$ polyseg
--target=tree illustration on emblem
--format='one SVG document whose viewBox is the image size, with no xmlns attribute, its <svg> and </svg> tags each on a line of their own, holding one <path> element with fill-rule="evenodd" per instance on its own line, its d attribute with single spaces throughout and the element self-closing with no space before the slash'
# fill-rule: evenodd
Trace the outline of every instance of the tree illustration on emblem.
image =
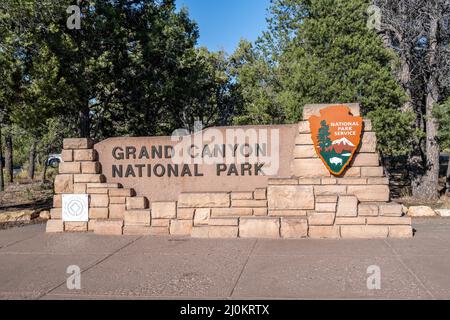
<svg viewBox="0 0 450 320">
<path fill-rule="evenodd" d="M 332 142 L 330 138 L 330 133 L 329 129 L 330 129 L 325 120 L 321 120 L 321 126 L 318 133 L 318 144 L 320 148 L 321 153 L 326 153 L 331 146 L 332 146 Z"/>
</svg>

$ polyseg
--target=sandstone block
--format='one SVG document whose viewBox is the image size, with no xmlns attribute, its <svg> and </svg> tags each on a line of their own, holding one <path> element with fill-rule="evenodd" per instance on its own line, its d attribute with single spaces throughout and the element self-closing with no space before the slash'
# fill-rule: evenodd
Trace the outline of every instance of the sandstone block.
<svg viewBox="0 0 450 320">
<path fill-rule="evenodd" d="M 361 176 L 366 177 L 383 177 L 384 175 L 384 168 L 381 166 L 377 167 L 362 167 L 361 170 Z"/>
<path fill-rule="evenodd" d="M 230 207 L 230 194 L 226 193 L 182 193 L 179 197 L 178 206 L 181 208 L 204 208 L 225 207 Z"/>
<path fill-rule="evenodd" d="M 313 145 L 313 140 L 312 142 L 311 134 L 298 134 L 295 139 L 295 144 L 298 145 Z"/>
<path fill-rule="evenodd" d="M 296 239 L 303 238 L 307 237 L 308 233 L 308 223 L 306 219 L 290 218 L 282 218 L 281 221 L 281 227 L 280 229 L 281 237 L 287 239 Z"/>
<path fill-rule="evenodd" d="M 120 187 L 121 187 L 121 185 L 117 183 L 87 183 L 87 188 L 107 188 L 116 189 Z"/>
<path fill-rule="evenodd" d="M 64 222 L 64 230 L 67 232 L 87 232 L 88 228 L 87 226 L 87 222 Z"/>
<path fill-rule="evenodd" d="M 336 203 L 316 203 L 315 207 L 315 211 L 320 212 L 336 212 Z"/>
<path fill-rule="evenodd" d="M 347 191 L 347 186 L 341 185 L 326 185 L 324 186 L 314 186 L 314 193 L 316 196 L 345 195 L 346 195 Z"/>
<path fill-rule="evenodd" d="M 150 235 L 155 236 L 166 236 L 170 235 L 170 231 L 168 227 L 157 227 L 151 226 L 149 230 L 150 234 Z"/>
<path fill-rule="evenodd" d="M 188 236 L 191 234 L 192 228 L 193 227 L 192 220 L 172 220 L 170 224 L 170 234 L 174 236 Z"/>
<path fill-rule="evenodd" d="M 310 209 L 314 209 L 314 191 L 312 186 L 304 186 L 300 185 L 294 186 L 287 185 L 285 186 L 268 186 L 268 204 L 269 210 L 295 210 Z"/>
<path fill-rule="evenodd" d="M 253 192 L 232 192 L 231 195 L 231 200 L 252 200 L 253 198 Z"/>
<path fill-rule="evenodd" d="M 308 120 L 311 116 L 320 116 L 320 110 L 324 109 L 331 106 L 342 105 L 337 103 L 335 104 L 306 104 L 303 108 L 303 118 L 304 120 Z M 341 104 L 344 105 L 350 108 L 350 111 L 353 116 L 360 116 L 360 107 L 359 103 L 345 103 Z"/>
<path fill-rule="evenodd" d="M 366 223 L 366 218 L 364 217 L 349 217 L 351 218 L 343 217 L 337 217 L 335 221 L 335 224 L 338 225 L 365 225 Z"/>
<path fill-rule="evenodd" d="M 377 140 L 375 132 L 364 132 L 363 135 L 361 143 L 361 147 L 359 151 L 359 152 L 364 153 L 374 153 L 376 152 Z"/>
<path fill-rule="evenodd" d="M 177 219 L 180 220 L 193 220 L 194 216 L 195 209 L 191 208 L 178 208 L 177 211 Z"/>
<path fill-rule="evenodd" d="M 176 202 L 152 202 L 151 204 L 152 218 L 155 219 L 175 219 L 177 210 L 176 206 Z"/>
<path fill-rule="evenodd" d="M 259 188 L 254 191 L 254 199 L 257 200 L 267 200 L 267 189 L 265 188 Z"/>
<path fill-rule="evenodd" d="M 123 231 L 123 220 L 96 220 L 94 233 L 96 234 L 105 235 L 122 235 Z"/>
<path fill-rule="evenodd" d="M 50 211 L 51 220 L 52 219 L 62 219 L 62 208 L 52 208 Z"/>
<path fill-rule="evenodd" d="M 386 185 L 368 185 L 366 186 L 348 186 L 347 193 L 350 195 L 355 195 L 359 201 L 364 202 L 389 202 L 389 187 Z"/>
<path fill-rule="evenodd" d="M 209 226 L 208 229 L 208 237 L 211 238 L 237 238 L 239 229 L 237 226 Z"/>
<path fill-rule="evenodd" d="M 101 172 L 101 164 L 98 162 L 82 162 L 81 165 L 81 172 L 84 174 L 100 174 Z"/>
<path fill-rule="evenodd" d="M 74 150 L 73 153 L 74 157 L 74 161 L 96 161 L 97 159 L 97 152 L 93 149 L 86 149 L 84 150 Z"/>
<path fill-rule="evenodd" d="M 300 121 L 298 127 L 299 129 L 299 133 L 303 134 L 307 134 L 311 133 L 310 126 L 310 125 L 309 121 Z"/>
<path fill-rule="evenodd" d="M 379 157 L 378 153 L 357 153 L 354 159 L 353 166 L 358 167 L 378 167 L 379 165 Z"/>
<path fill-rule="evenodd" d="M 298 184 L 301 185 L 321 185 L 321 179 L 319 178 L 305 178 L 303 177 L 298 179 Z"/>
<path fill-rule="evenodd" d="M 77 174 L 81 172 L 81 166 L 80 162 L 61 162 L 59 165 L 59 173 L 62 174 Z"/>
<path fill-rule="evenodd" d="M 112 219 L 123 219 L 125 215 L 126 207 L 124 204 L 110 204 L 109 207 L 109 218 Z"/>
<path fill-rule="evenodd" d="M 315 149 L 313 145 L 296 145 L 294 149 L 294 158 L 297 159 L 317 158 L 318 158 L 318 156 Z"/>
<path fill-rule="evenodd" d="M 367 184 L 367 179 L 365 178 L 341 178 L 343 179 L 338 179 L 337 182 L 340 185 L 363 185 Z"/>
<path fill-rule="evenodd" d="M 62 195 L 60 194 L 58 195 L 54 195 L 53 200 L 53 208 L 62 208 Z"/>
<path fill-rule="evenodd" d="M 334 195 L 330 196 L 316 196 L 316 203 L 337 203 L 338 197 Z"/>
<path fill-rule="evenodd" d="M 308 234 L 310 238 L 317 239 L 336 239 L 340 238 L 340 227 L 338 226 L 309 226 L 309 229 Z"/>
<path fill-rule="evenodd" d="M 278 238 L 280 235 L 280 218 L 246 218 L 240 218 L 239 233 L 240 237 L 245 238 Z"/>
<path fill-rule="evenodd" d="M 346 168 L 343 175 L 341 176 L 345 178 L 352 177 L 360 177 L 362 176 L 361 172 L 361 168 L 359 167 L 347 167 L 347 170 Z"/>
<path fill-rule="evenodd" d="M 62 150 L 61 153 L 61 157 L 63 162 L 72 162 L 73 160 L 73 150 Z"/>
<path fill-rule="evenodd" d="M 391 204 L 383 204 L 379 206 L 379 211 L 381 216 L 388 216 L 401 217 L 403 214 L 403 209 L 401 204 L 393 203 L 389 203 Z"/>
<path fill-rule="evenodd" d="M 411 225 L 411 218 L 409 217 L 367 217 L 367 224 L 370 225 Z"/>
<path fill-rule="evenodd" d="M 439 216 L 444 217 L 450 217 L 450 209 L 436 209 L 435 211 Z"/>
<path fill-rule="evenodd" d="M 46 224 L 46 232 L 49 233 L 57 233 L 64 232 L 64 223 L 62 220 L 58 219 L 50 219 L 52 220 L 48 220 Z"/>
<path fill-rule="evenodd" d="M 238 226 L 239 224 L 239 219 L 237 218 L 210 218 L 209 221 L 209 225 L 212 226 Z"/>
<path fill-rule="evenodd" d="M 307 215 L 307 211 L 305 210 L 269 210 L 268 214 L 269 216 L 278 217 L 296 217 L 305 216 Z"/>
<path fill-rule="evenodd" d="M 77 183 L 98 183 L 105 182 L 106 180 L 105 176 L 101 174 L 75 174 L 74 177 L 74 182 Z"/>
<path fill-rule="evenodd" d="M 146 236 L 152 234 L 152 231 L 150 226 L 144 225 L 125 225 L 123 228 L 123 235 Z"/>
<path fill-rule="evenodd" d="M 366 239 L 383 238 L 387 238 L 389 230 L 388 226 L 384 226 L 368 225 L 359 226 L 353 225 L 355 226 L 341 226 L 341 234 L 342 238 L 357 239 Z"/>
<path fill-rule="evenodd" d="M 110 189 L 106 188 L 91 188 L 87 187 L 87 193 L 92 194 L 99 194 L 108 195 Z"/>
<path fill-rule="evenodd" d="M 363 126 L 363 131 L 365 132 L 369 132 L 373 130 L 372 127 L 372 123 L 370 119 L 364 119 L 363 122 L 364 128 Z"/>
<path fill-rule="evenodd" d="M 110 204 L 126 204 L 126 197 L 111 197 L 109 198 L 110 200 Z"/>
<path fill-rule="evenodd" d="M 74 194 L 86 194 L 87 192 L 87 188 L 85 183 L 74 183 Z"/>
<path fill-rule="evenodd" d="M 152 227 L 164 227 L 168 228 L 170 226 L 171 220 L 169 219 L 152 219 L 151 224 Z"/>
<path fill-rule="evenodd" d="M 93 232 L 95 231 L 95 227 L 96 219 L 90 219 L 88 222 L 88 232 Z"/>
<path fill-rule="evenodd" d="M 39 214 L 39 217 L 40 219 L 49 220 L 51 216 L 50 215 L 50 211 L 47 210 L 43 210 L 45 211 L 41 211 Z"/>
<path fill-rule="evenodd" d="M 232 207 L 239 208 L 248 208 L 248 207 L 252 208 L 263 207 L 261 208 L 267 207 L 267 200 L 232 200 L 232 204 L 231 202 Z"/>
<path fill-rule="evenodd" d="M 309 226 L 330 226 L 334 224 L 335 218 L 335 214 L 333 213 L 314 213 L 308 217 L 308 222 Z"/>
<path fill-rule="evenodd" d="M 268 185 L 297 185 L 299 181 L 298 182 L 298 178 L 286 177 L 288 178 L 269 178 L 268 183 Z M 320 184 L 320 179 L 319 182 Z"/>
<path fill-rule="evenodd" d="M 333 185 L 337 184 L 337 179 L 333 177 L 329 178 L 322 178 L 321 180 L 321 184 L 324 185 Z"/>
<path fill-rule="evenodd" d="M 89 208 L 89 218 L 96 219 L 108 219 L 109 215 L 109 208 L 105 207 L 107 208 Z"/>
<path fill-rule="evenodd" d="M 127 210 L 142 209 L 147 209 L 149 206 L 148 201 L 146 197 L 127 197 L 126 200 L 126 204 Z"/>
<path fill-rule="evenodd" d="M 208 238 L 209 236 L 209 227 L 207 226 L 202 226 L 200 227 L 193 227 L 191 233 L 191 237 L 194 238 Z"/>
<path fill-rule="evenodd" d="M 358 207 L 358 215 L 361 216 L 378 216 L 379 214 L 379 209 L 378 205 L 374 204 L 359 204 Z"/>
<path fill-rule="evenodd" d="M 67 138 L 63 140 L 63 148 L 66 149 L 89 149 L 93 148 L 94 144 L 93 140 L 89 138 Z"/>
<path fill-rule="evenodd" d="M 60 174 L 56 176 L 54 184 L 54 190 L 56 194 L 72 194 L 74 190 L 74 178 L 72 174 Z"/>
<path fill-rule="evenodd" d="M 89 196 L 90 200 L 89 206 L 93 208 L 107 208 L 109 205 L 109 197 L 108 195 L 98 194 L 93 194 Z"/>
<path fill-rule="evenodd" d="M 268 209 L 266 208 L 253 208 L 253 215 L 256 216 L 267 216 L 268 214 Z"/>
<path fill-rule="evenodd" d="M 214 217 L 235 217 L 246 216 L 250 216 L 254 213 L 253 212 L 252 208 L 212 208 L 211 216 Z"/>
<path fill-rule="evenodd" d="M 408 216 L 415 217 L 432 217 L 437 216 L 437 213 L 431 208 L 427 206 L 410 206 L 408 210 Z"/>
<path fill-rule="evenodd" d="M 124 223 L 126 226 L 129 225 L 143 225 L 150 226 L 151 219 L 151 215 L 150 210 L 126 210 L 124 214 Z"/>
<path fill-rule="evenodd" d="M 134 190 L 129 188 L 111 188 L 110 190 L 109 188 L 109 193 L 110 197 L 130 197 L 134 196 Z"/>
<path fill-rule="evenodd" d="M 413 228 L 410 226 L 402 225 L 404 226 L 389 226 L 389 237 L 392 238 L 412 238 L 413 236 Z"/>
<path fill-rule="evenodd" d="M 309 178 L 310 177 L 327 177 L 332 176 L 320 159 L 316 159 L 293 159 L 292 173 L 296 176 Z"/>
<path fill-rule="evenodd" d="M 389 178 L 385 177 L 378 177 L 376 178 L 368 178 L 368 184 L 371 185 L 389 185 Z"/>
<path fill-rule="evenodd" d="M 211 213 L 211 209 L 207 208 L 200 208 L 202 209 L 197 209 L 195 210 L 194 221 L 194 225 L 198 226 L 203 225 L 208 225 L 208 223 Z"/>
<path fill-rule="evenodd" d="M 356 217 L 358 214 L 358 199 L 354 196 L 339 196 L 337 210 L 337 216 L 340 217 Z"/>
</svg>

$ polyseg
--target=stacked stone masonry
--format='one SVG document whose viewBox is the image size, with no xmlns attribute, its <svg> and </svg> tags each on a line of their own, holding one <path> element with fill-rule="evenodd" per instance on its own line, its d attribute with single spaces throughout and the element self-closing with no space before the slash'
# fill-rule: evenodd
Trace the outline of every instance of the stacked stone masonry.
<svg viewBox="0 0 450 320">
<path fill-rule="evenodd" d="M 182 193 L 175 202 L 155 202 L 135 194 L 134 190 L 105 181 L 92 139 L 65 139 L 59 173 L 55 180 L 55 193 L 51 219 L 47 224 L 47 232 L 92 232 L 105 235 L 132 235 L 187 236 L 202 238 L 281 238 L 289 239 L 316 238 L 409 238 L 413 235 L 410 218 L 403 216 L 402 205 L 389 202 L 389 182 L 380 163 L 376 147 L 376 137 L 369 121 L 365 119 L 361 146 L 351 165 L 341 177 L 332 176 L 317 156 L 311 138 L 308 121 L 300 122 L 291 164 L 291 177 L 270 177 L 267 187 L 245 192 L 224 192 Z M 89 223 L 62 222 L 62 194 L 89 194 Z M 318 111 L 317 105 L 304 107 L 304 120 Z M 359 105 L 349 104 L 354 115 L 359 115 Z"/>
</svg>

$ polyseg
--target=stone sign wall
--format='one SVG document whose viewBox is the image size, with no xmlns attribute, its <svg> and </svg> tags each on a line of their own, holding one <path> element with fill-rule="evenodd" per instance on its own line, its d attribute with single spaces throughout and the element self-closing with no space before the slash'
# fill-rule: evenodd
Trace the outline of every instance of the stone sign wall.
<svg viewBox="0 0 450 320">
<path fill-rule="evenodd" d="M 402 238 L 412 237 L 411 219 L 402 215 L 402 205 L 389 202 L 389 183 L 380 164 L 376 148 L 376 138 L 369 121 L 364 120 L 361 144 L 349 166 L 338 176 L 332 175 L 317 154 L 312 140 L 309 119 L 331 105 L 306 105 L 304 111 L 303 120 L 298 125 L 243 127 L 276 135 L 279 131 L 279 166 L 274 162 L 276 140 L 260 138 L 256 144 L 251 142 L 251 133 L 245 140 L 227 144 L 238 150 L 243 146 L 244 161 L 232 169 L 231 163 L 205 163 L 209 155 L 220 147 L 211 147 L 208 151 L 193 153 L 201 155 L 196 164 L 193 158 L 187 169 L 183 169 L 185 163 L 173 159 L 176 143 L 170 138 L 113 138 L 95 145 L 88 139 L 65 139 L 59 174 L 56 178 L 54 204 L 47 226 L 47 232 L 82 232 L 91 231 L 99 234 L 128 235 L 161 235 L 221 238 L 381 238 L 389 237 Z M 71 194 L 87 194 L 89 198 L 89 222 L 62 221 L 62 198 Z M 211 142 L 206 138 L 189 150 L 203 150 L 203 146 L 223 146 L 223 141 Z M 250 153 L 258 148 L 265 161 L 252 162 Z M 346 104 L 346 108 L 355 116 L 359 116 L 359 104 Z M 213 129 L 223 132 L 232 127 Z M 175 162 L 179 164 L 178 169 L 174 167 Z"/>
<path fill-rule="evenodd" d="M 290 174 L 289 164 L 292 158 L 297 125 L 285 125 L 283 126 L 246 126 L 242 127 L 210 128 L 193 135 L 187 136 L 186 143 L 189 156 L 178 163 L 174 159 L 174 152 L 178 141 L 172 141 L 171 137 L 151 137 L 135 138 L 125 137 L 108 139 L 95 145 L 99 161 L 102 167 L 102 173 L 109 183 L 120 183 L 135 190 L 140 196 L 144 196 L 153 201 L 176 201 L 181 192 L 226 192 L 251 190 L 267 186 L 268 178 L 267 171 L 273 169 L 272 176 L 286 176 Z M 228 157 L 232 157 L 231 161 L 212 161 Z M 247 158 L 240 162 L 235 158 L 240 157 Z M 221 138 L 219 143 L 217 136 Z"/>
</svg>

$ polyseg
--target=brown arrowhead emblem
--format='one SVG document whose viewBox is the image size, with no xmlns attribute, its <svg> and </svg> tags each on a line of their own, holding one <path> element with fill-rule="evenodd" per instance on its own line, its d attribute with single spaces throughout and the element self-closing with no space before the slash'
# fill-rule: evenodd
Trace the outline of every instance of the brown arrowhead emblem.
<svg viewBox="0 0 450 320">
<path fill-rule="evenodd" d="M 349 107 L 342 105 L 337 105 L 320 110 L 321 116 L 311 116 L 309 120 L 312 138 L 317 154 L 331 173 L 336 176 L 341 175 L 345 169 L 350 163 L 360 144 L 363 121 L 362 117 L 356 117 L 351 114 Z"/>
</svg>

